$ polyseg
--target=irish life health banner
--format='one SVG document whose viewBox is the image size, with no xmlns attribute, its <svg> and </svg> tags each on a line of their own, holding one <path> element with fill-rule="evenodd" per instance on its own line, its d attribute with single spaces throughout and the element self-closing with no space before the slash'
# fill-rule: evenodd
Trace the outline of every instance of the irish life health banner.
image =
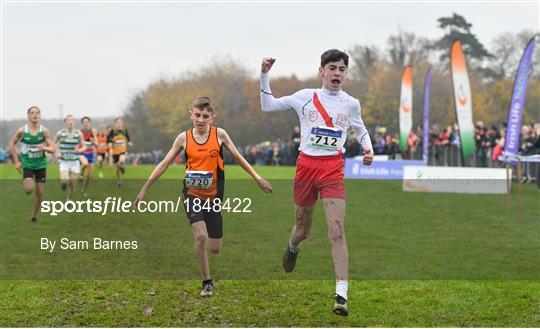
<svg viewBox="0 0 540 329">
<path fill-rule="evenodd" d="M 429 118 L 430 88 L 431 80 L 430 69 L 428 68 L 426 72 L 425 79 L 425 84 L 423 104 L 423 136 L 422 143 L 423 149 L 422 156 L 423 162 L 427 164 L 429 153 Z"/>
<path fill-rule="evenodd" d="M 399 142 L 400 147 L 403 151 L 407 149 L 407 139 L 410 132 L 412 128 L 412 68 L 409 66 L 405 66 L 402 73 L 401 86 L 400 98 L 399 119 L 399 131 L 400 129 Z"/>
<path fill-rule="evenodd" d="M 507 156 L 511 159 L 517 155 L 519 149 L 521 125 L 523 109 L 525 103 L 528 80 L 532 67 L 532 57 L 535 44 L 539 36 L 535 36 L 529 41 L 520 61 L 515 78 L 513 90 L 509 108 L 507 132 L 506 135 L 504 151 L 504 156 Z"/>
<path fill-rule="evenodd" d="M 474 137 L 474 127 L 472 115 L 472 100 L 470 87 L 465 60 L 460 41 L 456 40 L 452 45 L 451 50 L 451 67 L 457 118 L 459 127 L 461 147 L 462 154 L 464 159 L 474 154 L 476 149 Z"/>
</svg>

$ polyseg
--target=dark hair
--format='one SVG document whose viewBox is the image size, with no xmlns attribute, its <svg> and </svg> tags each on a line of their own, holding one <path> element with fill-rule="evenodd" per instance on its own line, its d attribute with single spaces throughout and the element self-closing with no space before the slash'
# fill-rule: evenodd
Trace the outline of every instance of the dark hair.
<svg viewBox="0 0 540 329">
<path fill-rule="evenodd" d="M 325 51 L 321 56 L 321 67 L 324 67 L 327 63 L 341 61 L 339 60 L 343 60 L 346 67 L 347 66 L 348 68 L 349 57 L 346 53 L 337 49 L 332 49 Z"/>
<path fill-rule="evenodd" d="M 39 114 L 41 111 L 39 107 L 35 106 L 32 106 L 28 108 L 27 113 L 28 115 L 29 113 L 32 109 L 37 109 Z"/>
<path fill-rule="evenodd" d="M 212 101 L 209 97 L 205 96 L 200 96 L 195 99 L 192 103 L 192 108 L 197 108 L 201 110 L 206 109 L 210 112 L 214 113 L 214 105 Z"/>
<path fill-rule="evenodd" d="M 89 119 L 88 120 L 90 123 L 91 121 L 90 117 L 86 116 L 85 116 L 81 118 L 81 124 L 85 119 Z"/>
</svg>

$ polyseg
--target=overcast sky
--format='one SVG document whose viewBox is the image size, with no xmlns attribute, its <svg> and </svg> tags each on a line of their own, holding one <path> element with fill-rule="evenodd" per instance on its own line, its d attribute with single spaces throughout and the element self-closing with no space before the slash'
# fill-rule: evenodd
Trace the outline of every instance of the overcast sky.
<svg viewBox="0 0 540 329">
<path fill-rule="evenodd" d="M 262 56 L 272 56 L 278 59 L 272 72 L 274 76 L 296 74 L 302 78 L 316 73 L 320 52 L 330 48 L 350 49 L 355 44 L 385 46 L 387 37 L 401 30 L 430 38 L 440 38 L 444 33 L 437 25 L 437 18 L 457 12 L 473 24 L 472 31 L 488 49 L 496 36 L 504 32 L 518 32 L 524 29 L 539 31 L 539 2 L 448 2 L 417 2 L 309 3 L 128 3 L 32 3 L 2 2 L 2 119 L 25 118 L 27 108 L 31 105 L 41 106 L 44 119 L 59 117 L 59 104 L 63 104 L 63 114 L 107 116 L 120 114 L 129 102 L 131 96 L 159 77 L 173 77 L 187 70 L 195 71 L 214 58 L 227 55 L 243 62 L 257 74 Z"/>
</svg>

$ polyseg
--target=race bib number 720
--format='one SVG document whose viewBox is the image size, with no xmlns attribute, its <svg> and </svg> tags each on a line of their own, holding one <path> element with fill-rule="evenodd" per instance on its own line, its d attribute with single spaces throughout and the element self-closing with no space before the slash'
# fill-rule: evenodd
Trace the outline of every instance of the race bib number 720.
<svg viewBox="0 0 540 329">
<path fill-rule="evenodd" d="M 343 132 L 340 128 L 326 127 L 313 127 L 310 136 L 310 140 L 311 146 L 323 149 L 332 150 L 341 150 L 343 143 Z"/>
<path fill-rule="evenodd" d="M 204 171 L 186 171 L 185 178 L 186 187 L 190 188 L 194 188 L 207 189 L 212 186 L 213 177 L 212 172 Z"/>
</svg>

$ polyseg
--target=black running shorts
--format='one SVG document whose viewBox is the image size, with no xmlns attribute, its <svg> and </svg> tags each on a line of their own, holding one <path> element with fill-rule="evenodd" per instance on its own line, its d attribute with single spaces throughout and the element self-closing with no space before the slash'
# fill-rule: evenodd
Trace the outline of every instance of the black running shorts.
<svg viewBox="0 0 540 329">
<path fill-rule="evenodd" d="M 46 168 L 39 169 L 35 169 L 23 168 L 23 179 L 28 178 L 34 178 L 35 176 L 35 181 L 38 183 L 45 183 L 46 179 Z"/>
<path fill-rule="evenodd" d="M 197 204 L 203 205 L 206 200 L 200 199 L 194 196 L 184 194 L 184 208 L 190 224 L 191 225 L 196 222 L 201 221 L 205 222 L 209 238 L 217 239 L 222 238 L 223 228 L 223 224 L 221 212 L 220 211 L 214 212 L 211 206 L 209 210 L 203 207 L 194 206 Z M 200 200 L 196 202 L 193 201 L 196 199 Z"/>
</svg>

